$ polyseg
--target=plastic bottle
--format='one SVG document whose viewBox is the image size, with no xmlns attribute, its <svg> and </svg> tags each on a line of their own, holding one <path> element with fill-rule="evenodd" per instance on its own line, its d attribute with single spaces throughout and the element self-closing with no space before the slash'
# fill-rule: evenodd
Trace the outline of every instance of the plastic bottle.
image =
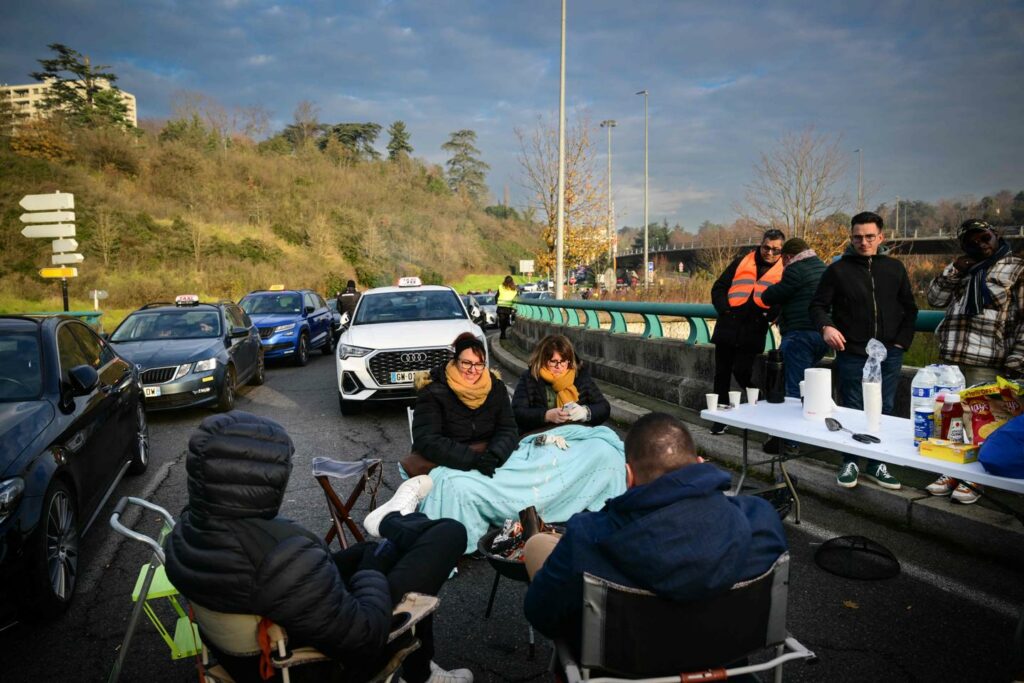
<svg viewBox="0 0 1024 683">
<path fill-rule="evenodd" d="M 784 364 L 781 351 L 774 349 L 768 352 L 765 367 L 765 397 L 768 403 L 783 403 L 785 400 L 785 377 Z"/>
<path fill-rule="evenodd" d="M 934 421 L 933 415 L 934 403 L 932 396 L 936 382 L 935 374 L 929 367 L 919 368 L 912 381 L 911 390 L 910 413 L 913 420 L 914 436 L 914 444 L 918 444 L 932 436 Z"/>
<path fill-rule="evenodd" d="M 935 375 L 936 379 L 932 397 L 935 402 L 934 415 L 935 424 L 934 429 L 935 434 L 941 434 L 941 419 L 940 412 L 942 408 L 941 397 L 946 394 L 958 393 L 964 389 L 964 377 L 957 366 L 946 365 L 934 365 L 929 367 Z"/>
<path fill-rule="evenodd" d="M 942 425 L 941 438 L 948 440 L 954 443 L 965 443 L 964 413 L 959 395 L 950 393 L 945 395 L 942 411 Z"/>
</svg>

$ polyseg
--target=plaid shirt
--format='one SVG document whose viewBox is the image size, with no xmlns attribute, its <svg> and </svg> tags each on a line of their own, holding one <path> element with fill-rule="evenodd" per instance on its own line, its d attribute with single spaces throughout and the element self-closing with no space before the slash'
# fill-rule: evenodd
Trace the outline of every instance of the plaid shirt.
<svg viewBox="0 0 1024 683">
<path fill-rule="evenodd" d="M 983 310 L 973 317 L 965 315 L 968 275 L 958 272 L 951 263 L 930 284 L 927 295 L 928 303 L 937 308 L 946 307 L 945 317 L 936 330 L 940 347 L 940 357 L 943 362 L 971 366 L 979 366 L 1024 371 L 1024 258 L 1008 255 L 998 261 L 987 270 L 986 283 L 993 299 Z"/>
</svg>

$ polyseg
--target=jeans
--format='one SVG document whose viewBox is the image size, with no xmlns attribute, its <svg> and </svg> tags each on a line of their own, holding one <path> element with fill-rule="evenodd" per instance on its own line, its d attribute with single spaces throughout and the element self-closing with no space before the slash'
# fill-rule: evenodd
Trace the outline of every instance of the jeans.
<svg viewBox="0 0 1024 683">
<path fill-rule="evenodd" d="M 862 371 L 868 357 L 837 351 L 834 367 L 839 379 L 839 390 L 841 402 L 844 407 L 863 410 L 862 382 L 863 378 Z M 901 373 L 904 350 L 893 346 L 887 346 L 887 357 L 881 364 L 882 386 L 882 413 L 888 415 L 894 415 L 895 397 Z M 856 456 L 845 455 L 843 463 L 856 462 Z M 878 462 L 867 459 L 866 466 L 870 468 L 875 466 Z"/>
<path fill-rule="evenodd" d="M 795 330 L 786 332 L 782 337 L 780 348 L 783 355 L 785 372 L 785 388 L 787 397 L 799 397 L 799 384 L 804 378 L 804 371 L 820 362 L 829 349 L 819 332 L 811 330 Z"/>
</svg>

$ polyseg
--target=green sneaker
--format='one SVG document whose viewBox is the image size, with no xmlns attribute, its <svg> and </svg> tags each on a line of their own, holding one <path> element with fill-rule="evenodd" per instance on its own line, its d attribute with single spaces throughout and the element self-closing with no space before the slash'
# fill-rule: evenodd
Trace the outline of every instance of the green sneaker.
<svg viewBox="0 0 1024 683">
<path fill-rule="evenodd" d="M 865 474 L 868 478 L 872 480 L 881 487 L 894 490 L 900 489 L 901 485 L 900 481 L 887 472 L 886 464 L 882 463 L 878 463 L 872 467 L 868 468 Z"/>
<path fill-rule="evenodd" d="M 843 464 L 837 475 L 836 481 L 839 486 L 846 488 L 852 488 L 856 487 L 858 483 L 859 469 L 855 462 L 848 462 Z"/>
</svg>

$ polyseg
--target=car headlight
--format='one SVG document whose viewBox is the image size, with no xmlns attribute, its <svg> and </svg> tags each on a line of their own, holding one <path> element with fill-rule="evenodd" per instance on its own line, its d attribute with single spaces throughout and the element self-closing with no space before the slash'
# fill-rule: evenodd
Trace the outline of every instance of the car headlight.
<svg viewBox="0 0 1024 683">
<path fill-rule="evenodd" d="M 339 356 L 342 360 L 351 357 L 363 357 L 372 351 L 372 349 L 361 347 L 344 344 L 340 344 Z"/>
<path fill-rule="evenodd" d="M 272 334 L 273 335 L 281 333 L 289 332 L 293 331 L 295 327 L 295 323 L 288 324 L 277 326 L 273 329 Z"/>
<path fill-rule="evenodd" d="M 179 366 L 174 378 L 174 381 L 186 375 L 190 372 L 192 365 L 191 363 L 186 363 Z"/>
<path fill-rule="evenodd" d="M 7 518 L 15 509 L 24 491 L 24 481 L 20 478 L 13 478 L 0 482 L 0 522 Z"/>
<path fill-rule="evenodd" d="M 193 372 L 203 372 L 216 369 L 218 360 L 216 357 L 203 360 L 195 363 Z"/>
</svg>

